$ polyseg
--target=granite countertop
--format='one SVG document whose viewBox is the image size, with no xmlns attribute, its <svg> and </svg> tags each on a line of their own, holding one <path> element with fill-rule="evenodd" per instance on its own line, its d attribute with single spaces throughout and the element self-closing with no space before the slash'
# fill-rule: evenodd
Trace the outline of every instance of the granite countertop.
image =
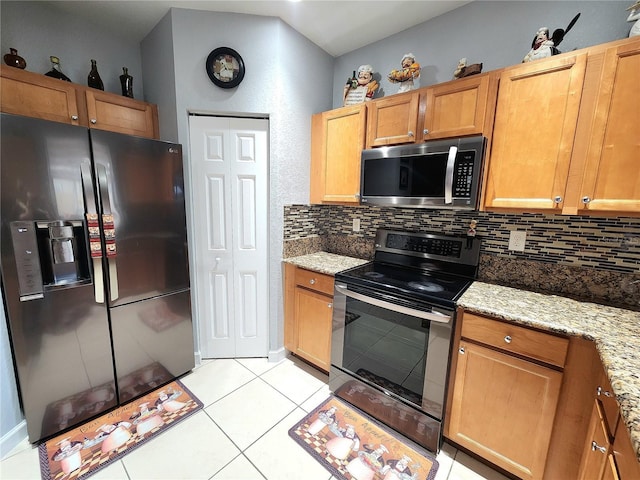
<svg viewBox="0 0 640 480">
<path fill-rule="evenodd" d="M 324 252 L 317 252 L 315 253 L 282 259 L 284 262 L 293 264 L 299 267 L 325 274 L 332 275 L 344 270 L 364 264 L 370 261 L 357 258 L 340 255 Z"/>
<path fill-rule="evenodd" d="M 571 336 L 577 336 L 594 341 L 610 381 L 621 411 L 622 418 L 629 432 L 634 449 L 640 462 L 640 312 L 633 311 L 572 300 L 564 297 L 535 293 L 522 290 L 479 282 L 474 282 L 458 301 L 458 305 L 473 313 L 484 314 L 492 317 Z"/>
</svg>

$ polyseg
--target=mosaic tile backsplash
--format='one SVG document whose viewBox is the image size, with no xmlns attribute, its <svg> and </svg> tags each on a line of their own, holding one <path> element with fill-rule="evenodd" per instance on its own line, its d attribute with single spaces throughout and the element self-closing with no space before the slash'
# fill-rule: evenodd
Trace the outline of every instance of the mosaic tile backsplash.
<svg viewBox="0 0 640 480">
<path fill-rule="evenodd" d="M 398 208 L 319 205 L 285 205 L 284 218 L 284 258 L 321 251 L 369 259 L 373 257 L 373 242 L 378 228 L 453 234 L 465 234 L 471 220 L 477 220 L 477 235 L 482 241 L 479 280 L 546 293 L 551 293 L 640 311 L 640 218 L 604 218 L 535 214 L 511 214 L 440 210 L 423 210 Z M 525 252 L 508 251 L 509 235 L 510 230 L 526 231 Z M 360 219 L 360 232 L 352 232 L 354 218 Z"/>
</svg>

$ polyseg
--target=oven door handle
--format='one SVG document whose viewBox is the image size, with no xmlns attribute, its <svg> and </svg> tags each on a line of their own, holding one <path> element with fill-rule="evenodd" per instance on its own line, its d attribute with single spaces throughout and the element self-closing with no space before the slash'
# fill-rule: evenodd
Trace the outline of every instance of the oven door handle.
<svg viewBox="0 0 640 480">
<path fill-rule="evenodd" d="M 348 290 L 345 286 L 335 284 L 336 291 L 348 297 L 370 304 L 393 311 L 410 315 L 420 318 L 441 323 L 450 323 L 452 316 L 435 311 L 428 312 L 399 305 L 374 298 Z"/>
</svg>

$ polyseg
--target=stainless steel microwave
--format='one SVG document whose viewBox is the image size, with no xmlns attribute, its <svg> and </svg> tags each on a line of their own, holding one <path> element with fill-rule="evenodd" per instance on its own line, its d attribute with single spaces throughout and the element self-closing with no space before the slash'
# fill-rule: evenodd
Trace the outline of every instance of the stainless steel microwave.
<svg viewBox="0 0 640 480">
<path fill-rule="evenodd" d="M 441 209 L 469 209 L 473 210 L 478 208 L 483 160 L 486 140 L 483 136 L 468 137 L 433 141 L 421 144 L 385 147 L 363 150 L 361 160 L 361 203 L 373 205 Z"/>
</svg>

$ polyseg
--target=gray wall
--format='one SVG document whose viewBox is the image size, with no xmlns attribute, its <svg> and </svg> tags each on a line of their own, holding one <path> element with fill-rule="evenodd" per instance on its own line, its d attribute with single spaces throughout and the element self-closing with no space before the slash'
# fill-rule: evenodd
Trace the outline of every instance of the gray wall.
<svg viewBox="0 0 640 480">
<path fill-rule="evenodd" d="M 281 263 L 282 253 L 283 207 L 287 204 L 308 201 L 309 187 L 310 117 L 313 112 L 330 109 L 332 58 L 278 18 L 180 9 L 173 9 L 141 44 L 145 68 L 145 90 L 148 100 L 158 104 L 163 135 L 185 145 L 189 143 L 188 112 L 197 112 L 268 116 L 270 124 L 269 144 L 270 156 L 269 215 L 270 259 L 269 352 L 275 356 L 283 347 L 283 328 Z M 211 50 L 221 46 L 233 48 L 242 56 L 246 69 L 244 80 L 236 89 L 221 89 L 211 82 L 205 70 L 205 62 Z M 172 51 L 173 58 L 151 63 L 160 67 L 162 74 L 151 76 L 148 59 L 158 59 Z M 166 83 L 171 60 L 174 68 L 174 92 L 167 91 Z M 184 149 L 188 194 L 190 167 L 188 147 Z M 190 197 L 188 201 L 188 222 L 193 223 Z M 296 68 L 296 59 L 304 59 L 304 68 Z M 170 117 L 175 110 L 177 117 L 177 125 Z M 196 259 L 191 255 L 192 272 Z M 189 250 L 196 251 L 192 243 Z"/>
<path fill-rule="evenodd" d="M 52 69 L 49 56 L 53 55 L 59 57 L 63 72 L 75 83 L 86 85 L 92 58 L 97 61 L 98 70 L 105 86 L 105 91 L 121 94 L 119 76 L 123 73 L 122 68 L 126 66 L 133 77 L 134 98 L 143 99 L 142 65 L 139 45 L 129 43 L 119 36 L 113 35 L 100 26 L 79 18 L 66 15 L 54 7 L 44 2 L 15 2 L 2 0 L 0 4 L 1 20 L 0 43 L 3 54 L 8 53 L 10 48 L 15 48 L 27 63 L 26 70 L 39 73 L 45 73 Z"/>
<path fill-rule="evenodd" d="M 333 107 L 342 106 L 343 87 L 348 77 L 362 64 L 371 64 L 381 85 L 375 97 L 386 96 L 397 93 L 398 85 L 390 83 L 386 77 L 391 70 L 399 68 L 402 56 L 409 52 L 414 53 L 422 68 L 418 85 L 423 87 L 450 80 L 460 58 L 467 58 L 468 63 L 482 63 L 484 72 L 520 63 L 530 49 L 533 38 L 539 27 L 546 26 L 552 31 L 557 28 L 565 28 L 577 13 L 582 14 L 558 48 L 562 53 L 627 37 L 632 24 L 625 21 L 629 13 L 625 11 L 632 1 L 489 1 L 477 0 L 471 3 L 407 30 L 339 57 L 334 64 L 334 78 Z M 420 2 L 416 2 L 416 8 L 420 8 Z"/>
</svg>

